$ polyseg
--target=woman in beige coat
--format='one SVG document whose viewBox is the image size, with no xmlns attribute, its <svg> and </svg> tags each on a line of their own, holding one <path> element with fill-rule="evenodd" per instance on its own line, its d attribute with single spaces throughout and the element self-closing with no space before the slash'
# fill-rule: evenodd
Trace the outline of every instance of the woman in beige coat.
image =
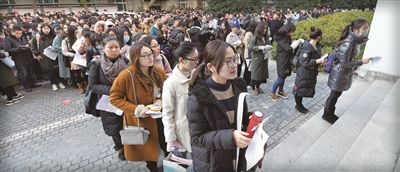
<svg viewBox="0 0 400 172">
<path fill-rule="evenodd" d="M 186 41 L 181 43 L 175 51 L 175 54 L 178 58 L 178 62 L 177 66 L 173 69 L 172 73 L 168 79 L 164 83 L 162 96 L 164 101 L 162 102 L 163 107 L 163 111 L 162 118 L 164 126 L 165 141 L 167 142 L 167 151 L 172 151 L 176 148 L 183 152 L 184 151 L 191 152 L 190 139 L 188 123 L 186 116 L 187 108 L 188 91 L 190 78 L 192 70 L 196 67 L 198 59 L 198 53 L 196 49 L 191 42 Z"/>
<path fill-rule="evenodd" d="M 157 171 L 157 161 L 159 157 L 159 148 L 157 126 L 156 120 L 145 113 L 149 110 L 145 106 L 151 104 L 161 106 L 161 89 L 166 76 L 162 69 L 153 66 L 154 60 L 153 52 L 148 45 L 137 43 L 130 48 L 130 55 L 131 63 L 128 68 L 120 73 L 120 74 L 115 80 L 110 91 L 110 103 L 124 111 L 124 116 L 127 120 L 127 125 L 131 125 L 138 126 L 138 120 L 140 120 L 140 126 L 145 128 L 150 131 L 149 138 L 144 145 L 124 145 L 125 158 L 129 161 L 146 161 L 148 168 L 152 171 Z M 129 72 L 131 72 L 133 77 L 134 87 L 133 86 L 131 76 Z M 133 89 L 135 89 L 135 94 L 133 90 Z"/>
</svg>

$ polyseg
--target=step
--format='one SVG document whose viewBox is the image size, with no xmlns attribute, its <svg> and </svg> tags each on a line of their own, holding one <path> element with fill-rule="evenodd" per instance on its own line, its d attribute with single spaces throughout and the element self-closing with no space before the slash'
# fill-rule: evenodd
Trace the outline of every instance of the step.
<svg viewBox="0 0 400 172">
<path fill-rule="evenodd" d="M 392 171 L 396 172 L 400 171 L 400 158 L 399 160 L 400 156 L 400 155 L 398 155 L 397 160 L 396 166 L 394 170 Z"/>
<path fill-rule="evenodd" d="M 360 133 L 364 128 L 381 103 L 393 86 L 393 82 L 381 80 L 375 80 L 371 85 L 358 99 L 354 99 L 353 103 L 339 119 L 336 123 L 329 128 L 292 166 L 288 169 L 295 170 L 303 170 L 305 169 L 315 171 L 333 171 L 350 148 Z M 342 101 L 340 97 L 338 102 Z"/>
<path fill-rule="evenodd" d="M 259 171 L 280 171 L 288 168 L 292 164 L 314 143 L 331 125 L 321 119 L 324 110 L 322 108 L 321 110 L 301 126 L 294 132 L 278 145 L 273 149 L 267 153 L 263 163 L 263 168 Z M 352 86 L 352 91 L 344 92 L 340 100 L 337 104 L 337 111 L 342 114 L 354 101 L 354 99 L 357 99 L 372 83 L 361 80 L 355 80 Z"/>
<path fill-rule="evenodd" d="M 399 109 L 397 101 L 400 96 L 399 92 L 400 88 L 400 82 L 399 80 L 386 97 L 364 129 L 336 169 L 336 171 L 385 171 L 390 172 L 394 169 L 400 150 L 398 134 L 400 123 L 398 119 Z"/>
</svg>

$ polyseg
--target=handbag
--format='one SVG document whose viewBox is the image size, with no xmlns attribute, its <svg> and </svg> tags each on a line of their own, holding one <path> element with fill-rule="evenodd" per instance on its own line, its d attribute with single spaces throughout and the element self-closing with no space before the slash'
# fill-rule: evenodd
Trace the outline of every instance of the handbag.
<svg viewBox="0 0 400 172">
<path fill-rule="evenodd" d="M 11 56 L 7 56 L 4 58 L 0 58 L 0 59 L 4 64 L 10 68 L 11 68 L 15 67 L 15 63 L 12 59 Z"/>
<path fill-rule="evenodd" d="M 92 91 L 88 89 L 85 94 L 84 101 L 85 113 L 87 114 L 91 114 L 95 117 L 100 117 L 100 113 L 99 112 L 96 108 L 96 105 L 98 101 L 97 98 L 97 94 Z"/>
<path fill-rule="evenodd" d="M 124 127 L 120 132 L 121 137 L 121 141 L 123 145 L 142 145 L 146 143 L 148 139 L 148 135 L 151 133 L 148 130 L 140 126 L 140 122 L 139 117 L 137 117 L 138 125 L 139 126 L 128 126 L 126 120 L 126 115 L 128 114 L 124 114 L 124 120 L 123 118 Z M 135 98 L 135 103 L 137 104 L 138 101 L 137 100 L 134 83 L 133 77 L 131 71 L 128 69 L 132 83 L 133 90 Z"/>
</svg>

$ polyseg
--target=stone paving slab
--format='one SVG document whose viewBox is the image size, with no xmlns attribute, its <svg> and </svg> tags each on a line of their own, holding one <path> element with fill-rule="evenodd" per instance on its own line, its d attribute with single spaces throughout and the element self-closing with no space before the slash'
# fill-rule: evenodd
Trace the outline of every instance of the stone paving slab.
<svg viewBox="0 0 400 172">
<path fill-rule="evenodd" d="M 6 107 L 4 98 L 0 100 L 0 171 L 69 171 L 148 171 L 144 162 L 135 162 L 119 161 L 113 147 L 113 143 L 111 137 L 106 136 L 102 128 L 100 119 L 84 114 L 83 101 L 83 95 L 80 95 L 76 89 L 68 88 L 54 92 L 47 83 L 30 93 L 25 93 L 25 97 L 19 103 Z M 301 114 L 294 109 L 294 98 L 291 92 L 294 84 L 295 74 L 286 79 L 285 91 L 290 95 L 288 99 L 279 99 L 275 103 L 270 100 L 269 93 L 276 76 L 275 61 L 270 61 L 269 66 L 270 77 L 267 83 L 260 86 L 266 92 L 257 96 L 250 95 L 247 100 L 250 111 L 258 110 L 271 117 L 264 128 L 271 137 L 268 141 L 268 151 L 278 144 L 301 125 L 315 114 L 322 108 L 329 93 L 329 89 L 326 85 L 328 75 L 324 73 L 319 74 L 316 89 L 316 94 L 313 99 L 305 98 L 303 103 L 311 111 L 306 114 Z"/>
</svg>

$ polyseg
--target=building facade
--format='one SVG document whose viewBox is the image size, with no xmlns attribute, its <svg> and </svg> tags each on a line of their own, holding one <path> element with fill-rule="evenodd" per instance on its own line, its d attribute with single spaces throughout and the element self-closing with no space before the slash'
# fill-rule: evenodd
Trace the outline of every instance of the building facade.
<svg viewBox="0 0 400 172">
<path fill-rule="evenodd" d="M 135 11 L 151 9 L 164 9 L 187 8 L 204 8 L 206 5 L 206 0 L 37 0 L 36 4 L 29 0 L 0 0 L 0 12 L 8 12 L 17 11 L 21 13 L 30 12 L 34 12 L 37 8 L 37 11 L 42 12 L 50 12 L 63 10 L 71 12 L 80 11 L 84 10 L 86 6 L 86 9 L 92 11 L 124 11 Z"/>
</svg>

